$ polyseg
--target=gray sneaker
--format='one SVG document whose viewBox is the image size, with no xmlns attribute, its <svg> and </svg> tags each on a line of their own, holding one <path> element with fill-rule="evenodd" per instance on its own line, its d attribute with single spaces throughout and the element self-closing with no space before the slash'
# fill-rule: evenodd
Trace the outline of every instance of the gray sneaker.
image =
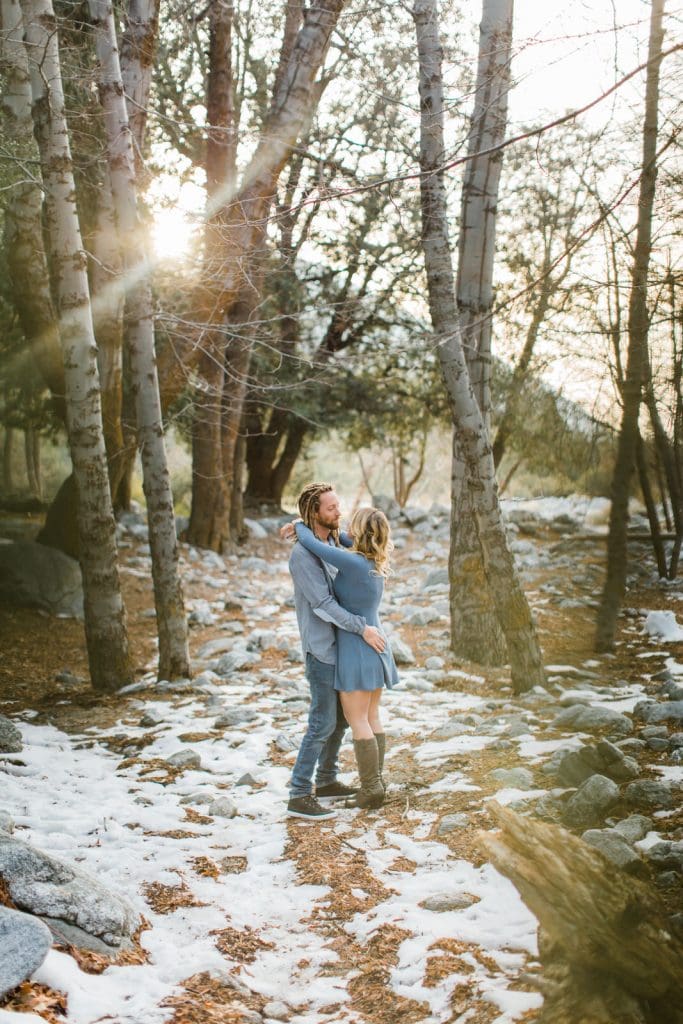
<svg viewBox="0 0 683 1024">
<path fill-rule="evenodd" d="M 290 799 L 287 806 L 287 815 L 297 817 L 314 820 L 328 818 L 335 815 L 335 811 L 324 807 L 310 794 L 303 796 Z"/>
</svg>

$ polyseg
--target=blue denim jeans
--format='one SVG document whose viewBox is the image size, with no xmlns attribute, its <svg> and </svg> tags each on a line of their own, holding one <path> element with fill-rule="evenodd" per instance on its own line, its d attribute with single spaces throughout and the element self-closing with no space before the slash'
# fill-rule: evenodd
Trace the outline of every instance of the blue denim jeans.
<svg viewBox="0 0 683 1024">
<path fill-rule="evenodd" d="M 293 770 L 290 786 L 290 797 L 297 798 L 311 793 L 314 773 L 316 784 L 321 786 L 333 782 L 336 778 L 338 769 L 337 758 L 343 735 L 347 727 L 339 697 L 334 687 L 335 666 L 321 662 L 308 653 L 306 657 L 305 673 L 309 684 L 311 697 L 307 729 L 302 741 Z"/>
</svg>

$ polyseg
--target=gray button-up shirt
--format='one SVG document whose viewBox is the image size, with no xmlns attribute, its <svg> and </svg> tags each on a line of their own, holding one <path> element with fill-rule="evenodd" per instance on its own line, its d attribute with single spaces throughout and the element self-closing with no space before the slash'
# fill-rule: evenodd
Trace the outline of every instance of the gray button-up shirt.
<svg viewBox="0 0 683 1024">
<path fill-rule="evenodd" d="M 292 549 L 289 561 L 289 569 L 293 579 L 296 612 L 304 657 L 308 652 L 321 662 L 334 665 L 336 658 L 335 626 L 353 633 L 362 634 L 367 624 L 364 617 L 351 614 L 338 604 L 333 594 L 331 573 L 323 562 L 297 542 Z"/>
</svg>

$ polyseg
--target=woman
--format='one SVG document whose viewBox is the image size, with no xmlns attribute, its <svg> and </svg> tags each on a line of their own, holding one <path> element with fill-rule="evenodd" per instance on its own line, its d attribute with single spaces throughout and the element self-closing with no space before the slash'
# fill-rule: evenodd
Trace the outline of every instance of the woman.
<svg viewBox="0 0 683 1024">
<path fill-rule="evenodd" d="M 392 654 L 388 645 L 382 654 L 377 653 L 356 634 L 339 629 L 337 636 L 337 655 L 335 687 L 339 692 L 344 714 L 351 728 L 361 784 L 361 788 L 352 805 L 368 808 L 380 807 L 384 800 L 385 790 L 382 774 L 386 745 L 379 712 L 382 687 L 392 688 L 399 680 Z M 333 547 L 317 539 L 312 531 L 300 521 L 295 524 L 296 536 L 303 546 L 324 561 L 338 569 L 333 585 L 336 598 L 340 605 L 351 613 L 365 617 L 367 624 L 380 628 L 378 609 L 383 593 L 385 579 L 389 573 L 389 559 L 392 548 L 389 523 L 381 509 L 361 508 L 353 515 L 349 531 L 352 548 Z"/>
</svg>

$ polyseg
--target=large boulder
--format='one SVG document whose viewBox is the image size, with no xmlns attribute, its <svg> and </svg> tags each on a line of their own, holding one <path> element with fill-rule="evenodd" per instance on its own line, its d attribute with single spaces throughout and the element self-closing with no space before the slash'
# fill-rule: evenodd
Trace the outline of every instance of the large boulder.
<svg viewBox="0 0 683 1024">
<path fill-rule="evenodd" d="M 52 936 L 47 926 L 39 919 L 13 909 L 0 905 L 0 998 L 31 976 L 43 962 L 52 944 Z"/>
<path fill-rule="evenodd" d="M 566 751 L 557 765 L 557 776 L 560 783 L 569 786 L 578 786 L 593 774 L 600 774 L 608 777 L 617 782 L 627 782 L 636 778 L 640 772 L 637 761 L 623 753 L 618 747 L 606 740 L 601 740 L 595 745 L 585 745 L 576 750 Z"/>
<path fill-rule="evenodd" d="M 585 781 L 573 795 L 568 800 L 564 810 L 563 819 L 565 824 L 570 827 L 581 827 L 586 828 L 601 823 L 609 811 L 619 801 L 619 788 L 612 780 L 599 774 L 595 774 Z"/>
<path fill-rule="evenodd" d="M 0 545 L 0 600 L 19 606 L 40 608 L 54 615 L 83 618 L 83 596 L 81 572 L 78 562 L 60 551 L 35 542 L 19 541 L 14 543 Z"/>
<path fill-rule="evenodd" d="M 22 737 L 21 733 L 10 719 L 0 715 L 0 753 L 18 753 L 22 751 Z"/>
<path fill-rule="evenodd" d="M 139 923 L 138 916 L 126 899 L 110 891 L 95 877 L 58 859 L 52 857 L 22 841 L 0 832 L 0 874 L 13 901 L 19 908 L 41 916 L 66 921 L 103 940 L 108 946 L 119 947 L 126 938 L 132 935 Z"/>
<path fill-rule="evenodd" d="M 607 730 L 618 735 L 627 735 L 632 732 L 633 727 L 629 718 L 609 708 L 599 706 L 587 706 L 583 704 L 575 704 L 561 710 L 552 723 L 553 728 L 589 732 Z"/>
</svg>

